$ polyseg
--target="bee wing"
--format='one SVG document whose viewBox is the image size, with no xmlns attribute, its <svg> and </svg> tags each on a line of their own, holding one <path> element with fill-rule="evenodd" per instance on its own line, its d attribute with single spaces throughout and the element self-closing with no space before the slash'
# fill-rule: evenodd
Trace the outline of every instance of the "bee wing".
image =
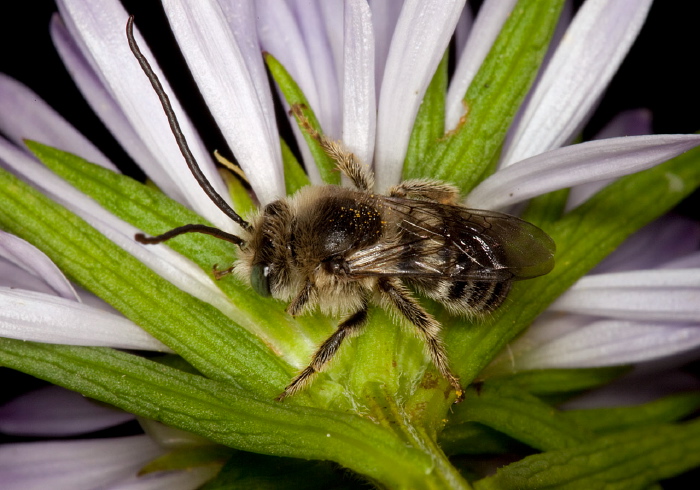
<svg viewBox="0 0 700 490">
<path fill-rule="evenodd" d="M 555 243 L 546 233 L 534 225 L 515 217 L 506 214 L 432 202 L 383 196 L 378 196 L 377 201 L 389 225 L 395 224 L 398 231 L 396 237 L 353 253 L 348 259 L 350 274 L 356 277 L 371 276 L 392 276 L 418 278 L 436 278 L 457 280 L 502 281 L 532 278 L 548 273 L 554 265 Z"/>
</svg>

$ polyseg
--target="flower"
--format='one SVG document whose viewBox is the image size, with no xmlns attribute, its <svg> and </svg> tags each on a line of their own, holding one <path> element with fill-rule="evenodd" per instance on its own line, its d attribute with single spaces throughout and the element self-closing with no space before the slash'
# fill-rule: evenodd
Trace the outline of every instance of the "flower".
<svg viewBox="0 0 700 490">
<path fill-rule="evenodd" d="M 332 368 L 318 376 L 311 389 L 282 404 L 271 400 L 335 326 L 334 320 L 315 314 L 292 320 L 278 303 L 258 297 L 233 277 L 215 283 L 210 265 L 231 259 L 228 245 L 198 236 L 182 237 L 166 246 L 143 247 L 132 239 L 139 228 L 151 234 L 203 219 L 232 234 L 237 230 L 199 188 L 180 155 L 158 101 L 129 50 L 123 33 L 127 15 L 119 4 L 61 0 L 51 26 L 53 41 L 83 94 L 120 143 L 160 190 L 155 190 L 114 172 L 115 166 L 26 89 L 8 77 L 0 78 L 0 100 L 14 120 L 0 119 L 8 140 L 0 140 L 0 158 L 10 171 L 1 174 L 2 225 L 40 248 L 4 233 L 6 266 L 41 272 L 40 292 L 4 290 L 3 336 L 64 345 L 0 341 L 2 363 L 127 410 L 241 450 L 276 456 L 337 462 L 385 486 L 447 486 L 466 489 L 467 483 L 445 454 L 502 450 L 503 439 L 493 429 L 543 452 L 507 466 L 478 485 L 499 485 L 509 478 L 585 454 L 590 464 L 536 475 L 543 479 L 564 477 L 585 486 L 602 471 L 595 461 L 611 461 L 608 452 L 636 463 L 615 468 L 614 480 L 629 483 L 666 449 L 696 440 L 697 422 L 664 425 L 651 431 L 649 417 L 623 434 L 597 422 L 595 413 L 562 414 L 534 395 L 566 393 L 599 385 L 620 374 L 617 369 L 533 371 L 554 366 L 562 351 L 537 340 L 538 330 L 565 335 L 579 315 L 620 318 L 585 366 L 640 362 L 688 350 L 689 345 L 654 333 L 652 347 L 632 358 L 630 346 L 605 354 L 617 334 L 635 335 L 651 326 L 599 293 L 603 287 L 626 298 L 635 274 L 582 276 L 638 229 L 659 216 L 700 183 L 692 152 L 662 165 L 700 143 L 695 135 L 662 135 L 613 138 L 570 145 L 639 31 L 651 2 L 587 0 L 572 20 L 523 107 L 518 112 L 544 55 L 563 1 L 486 2 L 473 25 L 445 99 L 447 71 L 444 55 L 456 27 L 461 40 L 471 21 L 462 1 L 416 1 L 369 5 L 362 0 L 340 2 L 163 2 L 171 26 L 206 103 L 249 182 L 256 201 L 246 197 L 239 182 L 224 181 L 176 99 L 173 108 L 202 170 L 221 196 L 237 186 L 231 198 L 238 209 L 270 202 L 307 183 L 339 182 L 331 163 L 295 129 L 306 176 L 280 136 L 260 48 L 285 103 L 306 109 L 310 121 L 373 165 L 380 191 L 406 178 L 446 178 L 468 193 L 467 205 L 494 209 L 531 202 L 524 216 L 547 230 L 558 244 L 558 266 L 548 276 L 516 284 L 505 306 L 472 325 L 437 310 L 456 371 L 469 384 L 491 369 L 491 377 L 467 390 L 466 401 L 450 413 L 453 395 L 425 360 L 420 342 L 402 333 L 382 310 L 372 311 L 372 326 L 339 354 Z M 675 331 L 680 323 L 697 323 L 692 295 L 697 293 L 697 270 L 685 262 L 671 273 L 643 268 L 648 294 L 660 294 L 661 285 L 688 280 L 689 298 L 680 300 L 688 316 L 667 308 L 668 301 L 649 302 L 644 312 Z M 566 211 L 566 196 L 558 190 L 610 179 L 619 179 Z M 690 457 L 659 465 L 638 485 L 647 485 L 698 464 Z M 513 375 L 493 358 L 537 317 L 540 324 L 511 345 L 517 372 Z M 111 349 L 82 347 L 78 344 L 178 353 L 151 359 Z M 27 143 L 32 153 L 73 187 L 33 159 L 21 146 L 24 137 L 85 157 L 97 165 L 37 143 Z M 585 319 L 589 339 L 597 337 L 601 320 Z M 245 457 L 232 455 L 226 468 L 245 468 Z M 303 462 L 290 461 L 278 473 L 306 469 Z M 312 468 L 331 479 L 339 477 L 325 464 Z M 92 293 L 76 292 L 60 270 Z M 483 178 L 501 153 L 499 170 Z M 640 439 L 648 446 L 643 455 L 634 454 Z M 137 32 L 137 41 L 153 64 L 153 58 Z M 41 190 L 41 194 L 18 181 L 13 173 Z M 693 329 L 683 325 L 685 338 L 696 338 Z M 143 437 L 135 444 L 142 449 L 152 443 Z M 224 470 L 217 478 L 236 478 Z M 615 416 L 634 418 L 638 411 Z"/>
</svg>

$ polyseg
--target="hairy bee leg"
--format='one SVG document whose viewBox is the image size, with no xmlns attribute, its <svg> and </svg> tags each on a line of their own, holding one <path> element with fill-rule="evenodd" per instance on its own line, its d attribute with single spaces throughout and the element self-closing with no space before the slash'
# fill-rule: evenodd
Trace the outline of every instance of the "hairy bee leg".
<svg viewBox="0 0 700 490">
<path fill-rule="evenodd" d="M 308 118 L 303 112 L 304 105 L 298 104 L 293 104 L 290 109 L 292 113 L 297 119 L 302 130 L 317 141 L 326 154 L 335 161 L 338 169 L 349 178 L 355 187 L 359 190 L 368 191 L 372 189 L 374 185 L 374 177 L 368 166 L 358 158 L 355 154 L 350 151 L 339 141 L 335 141 L 320 133 L 313 128 Z"/>
<path fill-rule="evenodd" d="M 421 199 L 442 204 L 457 205 L 459 200 L 459 189 L 453 185 L 439 181 L 429 180 L 414 179 L 404 181 L 388 190 L 388 195 L 392 197 L 397 197 L 413 199 Z"/>
<path fill-rule="evenodd" d="M 401 282 L 395 279 L 381 278 L 378 282 L 378 287 L 394 308 L 411 323 L 416 327 L 427 348 L 429 356 L 441 375 L 448 380 L 455 390 L 457 397 L 455 403 L 461 402 L 464 395 L 459 378 L 451 372 L 445 348 L 439 336 L 440 324 L 416 302 L 407 289 Z"/>
<path fill-rule="evenodd" d="M 368 315 L 368 303 L 365 299 L 361 309 L 353 314 L 339 325 L 336 331 L 328 338 L 323 343 L 316 351 L 309 366 L 299 373 L 275 400 L 280 401 L 287 397 L 291 396 L 304 388 L 315 374 L 323 370 L 325 366 L 334 356 L 337 352 L 344 339 L 357 334 L 366 323 Z"/>
<path fill-rule="evenodd" d="M 315 289 L 312 283 L 307 280 L 304 285 L 302 289 L 286 308 L 287 313 L 293 316 L 299 315 L 308 302 L 312 300 L 315 293 Z"/>
</svg>

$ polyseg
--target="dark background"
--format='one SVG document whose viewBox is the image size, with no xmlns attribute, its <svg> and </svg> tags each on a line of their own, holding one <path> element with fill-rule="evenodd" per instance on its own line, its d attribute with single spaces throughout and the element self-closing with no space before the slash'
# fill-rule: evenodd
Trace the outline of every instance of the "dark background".
<svg viewBox="0 0 700 490">
<path fill-rule="evenodd" d="M 700 39 L 700 2 L 665 0 L 654 4 L 639 37 L 608 89 L 596 114 L 583 132 L 587 136 L 594 134 L 615 114 L 626 109 L 647 108 L 652 111 L 654 133 L 690 133 L 700 130 L 700 79 L 697 72 L 698 68 Z M 52 45 L 48 27 L 51 16 L 56 9 L 52 0 L 5 1 L 0 16 L 0 70 L 29 86 L 106 153 L 113 162 L 132 175 L 139 177 L 139 172 L 93 113 L 71 81 Z M 154 0 L 123 0 L 127 10 L 137 16 L 137 24 L 200 133 L 209 149 L 226 147 L 203 104 L 174 43 L 159 2 Z M 3 369 L 0 373 L 0 384 L 3 388 L 0 402 L 37 385 L 38 381 Z M 700 200 L 697 193 L 679 206 L 680 213 L 700 218 Z M 693 477 L 687 475 L 667 487 L 681 487 Z M 138 431 L 138 427 L 134 424 L 119 429 L 119 433 Z"/>
</svg>

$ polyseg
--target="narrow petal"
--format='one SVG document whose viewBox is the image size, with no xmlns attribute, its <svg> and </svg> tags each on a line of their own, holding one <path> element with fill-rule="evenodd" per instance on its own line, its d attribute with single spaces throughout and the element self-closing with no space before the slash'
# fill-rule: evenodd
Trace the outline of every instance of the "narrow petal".
<svg viewBox="0 0 700 490">
<path fill-rule="evenodd" d="M 700 320 L 700 268 L 676 270 L 672 269 L 658 270 L 645 270 L 584 276 L 550 306 L 550 310 L 554 311 L 644 321 L 691 322 Z"/>
<path fill-rule="evenodd" d="M 610 255 L 603 260 L 592 272 L 599 273 L 633 270 L 651 269 L 682 259 L 700 248 L 700 223 L 680 216 L 667 215 L 646 226 L 628 238 Z M 679 265 L 671 268 L 685 268 Z"/>
<path fill-rule="evenodd" d="M 246 60 L 233 35 L 223 13 L 215 2 L 195 2 L 188 5 L 179 0 L 164 0 L 163 4 L 171 26 L 198 86 L 226 140 L 244 171 L 260 201 L 266 203 L 284 196 L 284 181 L 282 173 L 281 156 L 278 139 L 271 140 L 268 130 L 268 124 L 265 119 L 269 115 L 259 102 L 259 95 L 246 64 Z"/>
<path fill-rule="evenodd" d="M 404 5 L 393 37 L 385 71 L 378 106 L 377 131 L 375 158 L 376 187 L 381 191 L 399 182 L 410 135 L 417 112 L 426 90 L 449 43 L 460 14 L 465 4 L 464 0 L 407 0 Z"/>
<path fill-rule="evenodd" d="M 593 367 L 619 365 L 642 362 L 673 355 L 694 349 L 700 346 L 700 324 L 671 324 L 652 322 L 638 322 L 618 320 L 601 320 L 566 334 L 518 355 L 515 361 L 516 369 L 536 369 Z"/>
<path fill-rule="evenodd" d="M 0 336 L 22 340 L 58 344 L 97 346 L 106 346 L 118 348 L 163 351 L 170 351 L 166 346 L 152 337 L 132 322 L 118 315 L 111 314 L 80 303 L 55 296 L 31 291 L 5 288 L 0 288 Z"/>
<path fill-rule="evenodd" d="M 491 48 L 503 25 L 510 14 L 517 0 L 486 0 L 481 7 L 466 44 L 458 61 L 448 91 L 446 99 L 446 129 L 454 129 L 466 110 L 462 102 L 471 82 Z"/>
<path fill-rule="evenodd" d="M 20 396 L 0 407 L 0 431 L 6 434 L 26 436 L 37 436 L 58 437 L 73 436 L 101 430 L 118 425 L 134 419 L 134 415 L 107 406 L 95 403 L 78 393 L 55 386 L 48 386 Z"/>
<path fill-rule="evenodd" d="M 638 109 L 625 111 L 615 116 L 593 139 L 598 140 L 627 136 L 635 136 L 652 134 L 651 119 L 651 112 L 646 109 Z M 567 204 L 567 210 L 570 210 L 584 202 L 590 197 L 615 179 L 606 179 L 573 187 L 569 194 Z"/>
<path fill-rule="evenodd" d="M 22 84 L 4 74 L 0 73 L 0 105 L 3 109 L 0 113 L 0 132 L 22 149 L 28 152 L 22 140 L 29 139 L 79 155 L 95 163 L 112 170 L 117 171 L 116 167 L 88 140 L 55 111 L 42 99 L 38 95 Z"/>
<path fill-rule="evenodd" d="M 467 198 L 470 207 L 488 209 L 499 209 L 548 192 L 598 180 L 613 178 L 647 169 L 678 155 L 700 144 L 700 135 L 652 135 L 592 141 L 553 150 L 536 156 L 501 169 L 478 185 Z M 683 184 L 669 181 L 669 187 Z"/>
<path fill-rule="evenodd" d="M 374 70 L 374 57 L 375 47 L 371 13 L 365 0 L 349 0 L 345 5 L 345 33 L 343 99 L 342 139 L 346 146 L 364 162 L 370 165 L 373 159 L 376 125 L 376 104 Z"/>
<path fill-rule="evenodd" d="M 260 0 L 255 4 L 259 39 L 262 48 L 271 54 L 282 64 L 302 90 L 314 112 L 318 112 L 320 107 L 320 98 L 311 62 L 300 27 L 297 23 L 292 10 L 287 3 L 273 0 Z M 303 161 L 311 182 L 317 185 L 323 182 L 302 134 L 292 116 L 288 115 L 292 129 L 299 146 Z M 288 111 L 284 97 L 280 97 Z"/>
<path fill-rule="evenodd" d="M 324 131 L 334 138 L 339 138 L 341 134 L 341 121 L 340 106 L 341 94 L 337 70 L 319 3 L 306 0 L 288 0 L 297 21 L 309 56 L 312 61 L 310 65 L 315 79 L 318 92 L 318 107 L 315 112 Z M 333 0 L 320 0 L 326 2 Z"/>
<path fill-rule="evenodd" d="M 467 3 L 462 11 L 455 30 L 455 47 L 456 45 L 455 56 L 457 60 L 461 59 L 466 46 L 474 24 L 474 14 L 470 5 Z"/>
<path fill-rule="evenodd" d="M 679 257 L 663 264 L 659 267 L 664 269 L 691 268 L 700 268 L 700 252 L 696 252 L 694 253 Z"/>
<path fill-rule="evenodd" d="M 168 175 L 177 188 L 174 196 L 183 195 L 186 204 L 220 228 L 235 233 L 235 226 L 211 201 L 196 182 L 179 151 L 162 108 L 150 84 L 128 46 L 125 33 L 127 15 L 120 3 L 113 0 L 96 3 L 73 0 L 58 0 L 59 10 L 68 30 L 111 96 L 122 109 L 135 134 L 139 135 L 153 157 L 145 161 L 136 161 L 165 193 L 172 190 L 160 184 L 168 185 L 168 180 L 162 176 Z M 170 99 L 184 134 L 204 174 L 218 192 L 225 198 L 226 189 L 211 159 L 156 63 L 140 33 L 135 29 L 135 37 L 142 51 L 153 67 Z"/>
<path fill-rule="evenodd" d="M 0 256 L 20 267 L 27 272 L 43 280 L 58 295 L 63 298 L 79 302 L 80 300 L 71 284 L 58 267 L 42 252 L 31 244 L 20 238 L 0 230 Z"/>
<path fill-rule="evenodd" d="M 380 94 L 381 86 L 392 40 L 399 17 L 404 4 L 404 0 L 368 0 L 372 14 L 372 19 L 375 42 L 375 91 L 378 97 Z"/>
<path fill-rule="evenodd" d="M 121 438 L 9 444 L 0 446 L 0 479 L 3 483 L 3 488 L 9 490 L 19 490 L 49 488 L 63 489 L 92 488 L 105 488 L 136 474 L 144 464 L 165 452 L 161 449 L 146 436 L 133 436 Z"/>
<path fill-rule="evenodd" d="M 651 0 L 589 0 L 580 8 L 536 88 L 512 140 L 512 145 L 505 150 L 501 165 L 506 166 L 524 159 L 566 144 L 580 128 L 618 68 L 641 28 L 651 4 Z"/>
</svg>

